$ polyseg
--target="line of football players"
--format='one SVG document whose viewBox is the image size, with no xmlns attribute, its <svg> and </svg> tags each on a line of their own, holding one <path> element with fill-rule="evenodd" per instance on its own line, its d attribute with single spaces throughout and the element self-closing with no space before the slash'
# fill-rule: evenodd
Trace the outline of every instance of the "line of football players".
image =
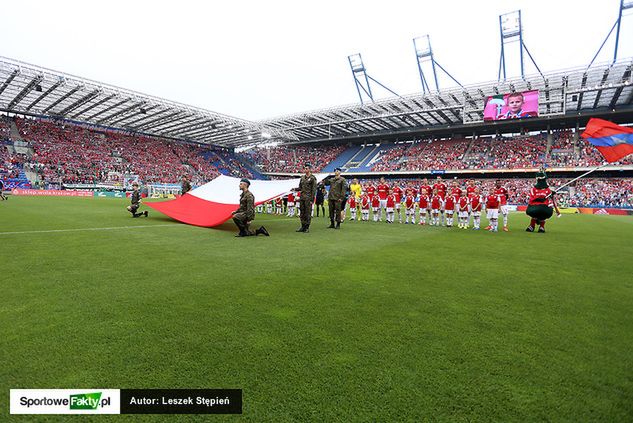
<svg viewBox="0 0 633 423">
<path fill-rule="evenodd" d="M 350 220 L 369 221 L 371 216 L 374 222 L 382 221 L 384 213 L 386 223 L 394 223 L 397 217 L 399 223 L 407 224 L 413 224 L 450 227 L 455 226 L 467 230 L 472 224 L 474 230 L 480 230 L 481 214 L 485 210 L 489 224 L 485 229 L 494 232 L 498 231 L 498 221 L 500 213 L 503 220 L 503 231 L 508 231 L 508 191 L 502 186 L 501 181 L 497 181 L 494 189 L 484 195 L 472 179 L 463 190 L 455 179 L 449 188 L 439 176 L 436 181 L 431 187 L 425 178 L 419 187 L 409 187 L 389 186 L 382 177 L 376 188 L 370 184 L 364 186 L 360 198 L 352 195 L 348 200 Z"/>
</svg>

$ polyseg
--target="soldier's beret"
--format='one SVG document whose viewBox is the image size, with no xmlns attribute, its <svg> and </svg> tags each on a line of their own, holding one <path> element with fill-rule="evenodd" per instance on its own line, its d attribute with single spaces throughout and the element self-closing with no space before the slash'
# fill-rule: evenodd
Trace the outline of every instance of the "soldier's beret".
<svg viewBox="0 0 633 423">
<path fill-rule="evenodd" d="M 250 181 L 247 179 L 245 178 L 243 178 L 239 181 L 247 184 L 250 186 Z"/>
</svg>

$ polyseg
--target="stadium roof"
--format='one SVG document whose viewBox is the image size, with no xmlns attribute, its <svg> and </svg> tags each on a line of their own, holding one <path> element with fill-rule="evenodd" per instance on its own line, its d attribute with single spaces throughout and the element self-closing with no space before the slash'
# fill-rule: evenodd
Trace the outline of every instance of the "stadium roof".
<svg viewBox="0 0 633 423">
<path fill-rule="evenodd" d="M 539 117 L 562 117 L 570 115 L 601 110 L 630 109 L 633 105 L 633 81 L 632 77 L 633 59 L 629 58 L 612 64 L 596 65 L 590 68 L 578 68 L 500 81 L 454 88 L 428 94 L 418 94 L 400 97 L 393 97 L 372 103 L 343 106 L 296 114 L 263 121 L 265 126 L 283 130 L 306 142 L 334 139 L 350 139 L 371 135 L 416 132 L 423 128 L 462 126 L 475 126 L 483 124 L 483 111 L 487 97 L 506 93 L 539 90 Z"/>
<path fill-rule="evenodd" d="M 628 58 L 612 64 L 594 65 L 588 69 L 584 67 L 500 81 L 453 88 L 431 93 L 394 97 L 362 105 L 356 104 L 301 113 L 255 122 L 237 118 L 157 97 L 5 58 L 0 57 L 0 111 L 64 118 L 85 123 L 149 134 L 228 147 L 248 146 L 274 141 L 294 143 L 352 139 L 398 133 L 415 133 L 425 129 L 458 126 L 475 127 L 483 123 L 483 110 L 487 96 L 517 91 L 540 90 L 539 117 L 560 117 L 601 110 L 629 109 L 633 108 L 633 58 Z"/>
<path fill-rule="evenodd" d="M 47 116 L 67 119 L 84 123 L 166 137 L 224 146 L 234 146 L 236 140 L 252 141 L 248 138 L 255 140 L 271 138 L 293 138 L 279 130 L 265 128 L 259 123 L 237 118 L 84 78 L 40 67 L 0 56 L 0 111 L 39 116 Z"/>
</svg>

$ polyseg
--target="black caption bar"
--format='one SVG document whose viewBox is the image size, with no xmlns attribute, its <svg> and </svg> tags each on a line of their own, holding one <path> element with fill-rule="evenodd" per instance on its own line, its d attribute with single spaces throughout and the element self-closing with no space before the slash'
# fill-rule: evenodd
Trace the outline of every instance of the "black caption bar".
<svg viewBox="0 0 633 423">
<path fill-rule="evenodd" d="M 120 389 L 120 414 L 242 414 L 242 389 Z"/>
</svg>

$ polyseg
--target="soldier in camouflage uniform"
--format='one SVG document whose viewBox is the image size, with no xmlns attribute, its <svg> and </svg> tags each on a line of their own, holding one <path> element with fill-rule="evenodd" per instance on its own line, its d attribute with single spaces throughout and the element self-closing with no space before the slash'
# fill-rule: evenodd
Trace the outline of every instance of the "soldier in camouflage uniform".
<svg viewBox="0 0 633 423">
<path fill-rule="evenodd" d="M 255 236 L 261 234 L 269 236 L 268 230 L 262 226 L 255 231 L 251 231 L 249 228 L 250 223 L 255 219 L 255 200 L 253 194 L 249 191 L 250 181 L 247 179 L 241 179 L 239 187 L 242 192 L 240 196 L 240 205 L 238 209 L 232 213 L 233 215 L 233 220 L 239 229 L 239 233 L 235 236 L 238 237 Z"/>
<path fill-rule="evenodd" d="M 301 178 L 299 183 L 300 199 L 300 217 L 302 226 L 295 232 L 302 232 L 306 233 L 309 232 L 309 227 L 311 222 L 312 206 L 316 193 L 317 181 L 315 176 L 311 172 L 311 166 L 307 163 L 304 167 L 305 174 Z"/>
<path fill-rule="evenodd" d="M 182 177 L 181 194 L 183 195 L 188 192 L 191 191 L 192 187 L 186 175 Z"/>
<path fill-rule="evenodd" d="M 341 217 L 341 211 L 345 200 L 347 189 L 347 184 L 345 179 L 341 176 L 340 177 L 341 169 L 336 167 L 335 172 L 335 176 L 329 180 L 330 189 L 328 196 L 329 215 L 331 223 L 328 228 L 340 229 Z M 333 224 L 336 220 L 336 226 Z"/>
<path fill-rule="evenodd" d="M 131 197 L 131 205 L 126 208 L 132 215 L 135 218 L 142 216 L 148 217 L 148 211 L 137 213 L 137 211 L 140 207 L 141 199 L 141 193 L 140 193 L 138 184 L 136 181 L 132 183 L 133 191 Z"/>
</svg>

